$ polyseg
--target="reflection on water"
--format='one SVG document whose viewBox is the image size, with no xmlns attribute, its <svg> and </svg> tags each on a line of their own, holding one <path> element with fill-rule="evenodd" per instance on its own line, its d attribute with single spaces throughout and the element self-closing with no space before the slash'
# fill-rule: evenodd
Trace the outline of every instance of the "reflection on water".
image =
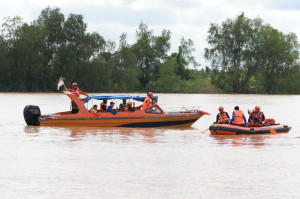
<svg viewBox="0 0 300 199">
<path fill-rule="evenodd" d="M 266 144 L 266 139 L 270 139 L 272 137 L 269 135 L 210 135 L 210 137 L 214 138 L 217 142 L 217 144 L 224 145 L 241 146 L 246 145 L 256 147 L 260 147 Z"/>
</svg>

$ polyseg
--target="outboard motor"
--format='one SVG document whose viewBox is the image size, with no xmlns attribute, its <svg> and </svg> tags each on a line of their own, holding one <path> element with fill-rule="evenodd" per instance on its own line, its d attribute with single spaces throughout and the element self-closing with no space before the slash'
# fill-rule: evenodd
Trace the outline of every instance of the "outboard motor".
<svg viewBox="0 0 300 199">
<path fill-rule="evenodd" d="M 38 106 L 34 105 L 29 105 L 25 106 L 23 113 L 25 121 L 26 121 L 27 125 L 34 126 L 38 126 L 40 125 L 39 118 L 41 114 L 40 108 Z"/>
</svg>

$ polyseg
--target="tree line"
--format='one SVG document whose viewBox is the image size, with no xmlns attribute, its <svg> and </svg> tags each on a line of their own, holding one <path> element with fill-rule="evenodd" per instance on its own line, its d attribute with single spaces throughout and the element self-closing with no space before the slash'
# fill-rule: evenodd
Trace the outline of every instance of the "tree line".
<svg viewBox="0 0 300 199">
<path fill-rule="evenodd" d="M 59 8 L 48 8 L 41 11 L 39 18 L 29 23 L 24 23 L 20 17 L 7 18 L 3 23 L 0 38 L 0 91 L 52 92 L 56 90 L 57 79 L 62 75 L 67 86 L 75 81 L 87 92 L 140 92 L 151 91 L 155 92 L 194 93 L 300 93 L 299 79 L 300 75 L 298 44 L 296 35 L 292 33 L 286 35 L 266 24 L 259 18 L 255 19 L 248 19 L 242 14 L 233 19 L 228 19 L 221 24 L 211 24 L 207 39 L 209 47 L 205 49 L 205 58 L 212 64 L 201 68 L 193 55 L 194 49 L 193 40 L 182 37 L 177 52 L 170 52 L 171 42 L 171 31 L 163 30 L 158 36 L 145 24 L 141 22 L 136 31 L 136 40 L 132 45 L 127 42 L 126 33 L 122 34 L 117 42 L 104 39 L 99 33 L 87 33 L 87 26 L 82 15 L 70 14 L 67 18 L 62 14 Z"/>
</svg>

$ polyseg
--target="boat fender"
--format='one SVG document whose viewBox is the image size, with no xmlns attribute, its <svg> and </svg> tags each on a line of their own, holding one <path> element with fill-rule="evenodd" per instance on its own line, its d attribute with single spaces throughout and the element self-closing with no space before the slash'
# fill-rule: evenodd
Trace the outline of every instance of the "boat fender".
<svg viewBox="0 0 300 199">
<path fill-rule="evenodd" d="M 23 111 L 24 118 L 26 123 L 28 124 L 26 125 L 33 126 L 38 126 L 40 125 L 39 118 L 41 116 L 41 112 L 39 107 L 35 105 L 29 105 L 25 106 L 25 107 Z"/>
</svg>

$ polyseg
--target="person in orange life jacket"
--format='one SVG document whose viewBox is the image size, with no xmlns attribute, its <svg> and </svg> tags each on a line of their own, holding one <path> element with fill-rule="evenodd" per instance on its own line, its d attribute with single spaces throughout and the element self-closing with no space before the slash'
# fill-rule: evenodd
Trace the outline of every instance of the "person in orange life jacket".
<svg viewBox="0 0 300 199">
<path fill-rule="evenodd" d="M 265 118 L 264 114 L 262 114 L 264 113 L 260 111 L 260 106 L 255 106 L 254 121 L 256 123 L 260 123 L 264 122 Z"/>
<path fill-rule="evenodd" d="M 72 110 L 72 114 L 75 114 L 79 112 L 79 109 L 77 105 L 74 101 L 71 101 Z M 76 90 L 73 94 L 77 97 L 79 97 L 79 92 L 77 91 Z M 83 100 L 82 98 L 81 100 Z"/>
<path fill-rule="evenodd" d="M 230 118 L 227 112 L 224 112 L 224 109 L 221 105 L 219 108 L 220 113 L 217 114 L 216 121 L 218 123 L 229 123 Z"/>
<path fill-rule="evenodd" d="M 110 102 L 110 107 L 109 105 L 106 111 L 106 112 L 110 112 L 115 115 L 118 111 L 117 110 L 113 110 L 113 108 L 115 104 L 114 102 Z"/>
<path fill-rule="evenodd" d="M 101 112 L 106 112 L 107 106 L 107 100 L 103 100 L 102 104 L 101 102 L 100 104 L 100 108 Z"/>
<path fill-rule="evenodd" d="M 254 117 L 255 109 L 251 110 L 253 111 L 248 110 L 249 118 L 248 119 L 248 123 L 254 123 Z"/>
<path fill-rule="evenodd" d="M 93 108 L 89 109 L 91 110 L 89 111 L 95 115 L 99 115 L 101 112 L 98 113 L 97 109 L 97 105 L 94 105 Z"/>
<path fill-rule="evenodd" d="M 67 91 L 71 92 L 77 96 L 78 98 L 80 94 L 87 96 L 88 96 L 87 94 L 79 89 L 77 84 L 75 81 L 72 85 L 72 89 L 65 89 L 65 91 Z M 71 101 L 72 109 L 72 114 L 78 113 L 79 111 L 79 109 L 77 105 L 74 101 Z M 82 101 L 85 99 L 81 99 Z"/>
<path fill-rule="evenodd" d="M 132 103 L 130 100 L 127 104 L 127 105 L 124 110 L 126 112 L 134 112 L 135 110 L 135 103 L 133 103 L 133 107 L 132 108 Z"/>
<path fill-rule="evenodd" d="M 242 110 L 239 110 L 239 108 L 237 105 L 234 109 L 232 116 L 232 118 L 230 122 L 230 124 L 243 125 L 243 120 L 244 122 L 244 124 L 247 125 L 247 121 L 246 120 L 245 115 L 244 115 Z"/>
<path fill-rule="evenodd" d="M 152 99 L 153 95 L 152 91 L 151 93 L 150 91 L 147 95 L 147 96 L 144 101 L 142 108 L 145 109 L 153 105 Z"/>
</svg>

